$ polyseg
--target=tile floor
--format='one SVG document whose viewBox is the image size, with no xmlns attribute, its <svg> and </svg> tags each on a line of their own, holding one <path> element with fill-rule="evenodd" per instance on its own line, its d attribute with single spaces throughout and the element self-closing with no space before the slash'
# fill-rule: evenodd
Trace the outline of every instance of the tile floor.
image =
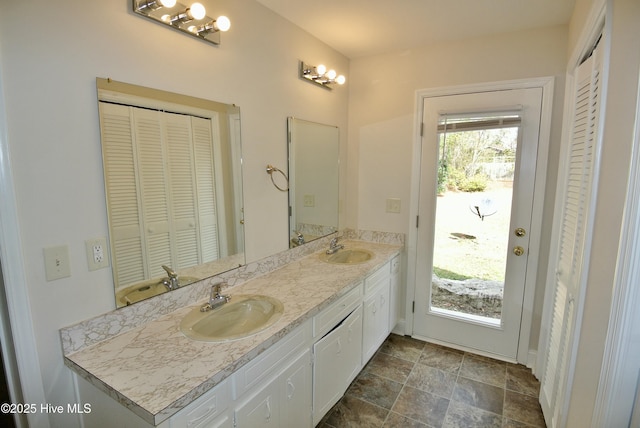
<svg viewBox="0 0 640 428">
<path fill-rule="evenodd" d="M 538 401 L 539 383 L 525 366 L 507 363 L 393 334 L 385 342 L 351 385 L 343 397 L 324 418 L 317 428 L 375 427 L 488 428 L 546 427 Z"/>
</svg>

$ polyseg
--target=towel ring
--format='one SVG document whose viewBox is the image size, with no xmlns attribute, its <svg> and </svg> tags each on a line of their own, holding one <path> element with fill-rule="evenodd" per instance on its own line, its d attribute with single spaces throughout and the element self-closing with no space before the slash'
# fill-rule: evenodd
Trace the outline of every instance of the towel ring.
<svg viewBox="0 0 640 428">
<path fill-rule="evenodd" d="M 267 165 L 266 170 L 267 173 L 271 176 L 271 180 L 275 187 L 279 190 L 285 192 L 289 190 L 289 180 L 287 175 L 281 170 L 271 165 Z M 274 181 L 273 174 L 274 171 L 280 173 L 284 178 L 287 184 L 286 188 L 282 188 Z"/>
</svg>

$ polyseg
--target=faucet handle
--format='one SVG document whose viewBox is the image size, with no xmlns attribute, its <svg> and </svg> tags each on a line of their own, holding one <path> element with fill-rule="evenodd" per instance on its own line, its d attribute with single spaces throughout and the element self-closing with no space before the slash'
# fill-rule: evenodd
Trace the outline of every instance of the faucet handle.
<svg viewBox="0 0 640 428">
<path fill-rule="evenodd" d="M 177 273 L 169 267 L 165 265 L 160 266 L 164 269 L 169 277 L 170 278 L 177 278 Z"/>
</svg>

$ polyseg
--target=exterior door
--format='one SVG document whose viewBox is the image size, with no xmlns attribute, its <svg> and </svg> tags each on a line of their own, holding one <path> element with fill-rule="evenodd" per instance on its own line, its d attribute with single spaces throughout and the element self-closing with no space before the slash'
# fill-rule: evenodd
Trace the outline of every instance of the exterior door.
<svg viewBox="0 0 640 428">
<path fill-rule="evenodd" d="M 423 125 L 418 226 L 416 250 L 416 281 L 413 332 L 414 336 L 460 348 L 473 350 L 514 361 L 517 356 L 524 295 L 533 201 L 542 100 L 542 87 L 429 97 L 423 99 Z"/>
</svg>

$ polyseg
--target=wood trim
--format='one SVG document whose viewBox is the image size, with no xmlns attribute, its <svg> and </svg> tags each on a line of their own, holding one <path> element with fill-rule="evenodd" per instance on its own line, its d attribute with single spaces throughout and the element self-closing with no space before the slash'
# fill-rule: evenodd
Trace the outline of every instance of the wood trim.
<svg viewBox="0 0 640 428">
<path fill-rule="evenodd" d="M 640 332 L 640 315 L 637 310 L 640 305 L 640 290 L 637 286 L 640 282 L 640 71 L 636 106 L 635 125 L 632 154 L 624 215 L 615 284 L 614 283 L 611 309 L 603 360 L 591 427 L 616 426 L 629 426 L 629 418 L 633 412 L 634 398 L 640 399 L 640 391 L 637 391 L 639 370 L 638 356 L 640 352 L 640 343 L 634 339 Z"/>
<path fill-rule="evenodd" d="M 19 230 L 18 213 L 10 161 L 2 76 L 0 74 L 0 192 L 3 196 L 0 200 L 0 258 L 2 262 L 2 272 L 4 279 L 4 290 L 7 301 L 15 354 L 17 363 L 23 403 L 46 403 L 35 335 L 29 302 L 24 263 L 21 255 L 23 254 Z M 27 415 L 28 426 L 39 427 L 49 427 L 49 420 L 46 413 L 38 412 Z"/>
<path fill-rule="evenodd" d="M 518 347 L 517 362 L 529 365 L 529 347 L 531 328 L 533 321 L 533 309 L 536 290 L 537 266 L 539 259 L 546 176 L 546 169 L 551 131 L 554 80 L 553 76 L 540 78 L 522 79 L 499 82 L 493 82 L 427 89 L 416 91 L 416 103 L 414 123 L 414 138 L 410 211 L 410 218 L 417 217 L 419 209 L 420 164 L 422 140 L 421 125 L 423 114 L 423 99 L 429 97 L 453 95 L 501 90 L 537 88 L 543 88 L 543 97 L 540 126 L 538 157 L 536 165 L 536 181 L 535 185 L 529 256 L 523 303 L 523 315 L 520 328 L 520 339 Z M 411 227 L 408 234 L 407 255 L 407 272 L 405 312 L 405 334 L 414 335 L 414 316 L 412 308 L 416 292 L 416 263 L 418 232 L 417 227 Z"/>
</svg>

